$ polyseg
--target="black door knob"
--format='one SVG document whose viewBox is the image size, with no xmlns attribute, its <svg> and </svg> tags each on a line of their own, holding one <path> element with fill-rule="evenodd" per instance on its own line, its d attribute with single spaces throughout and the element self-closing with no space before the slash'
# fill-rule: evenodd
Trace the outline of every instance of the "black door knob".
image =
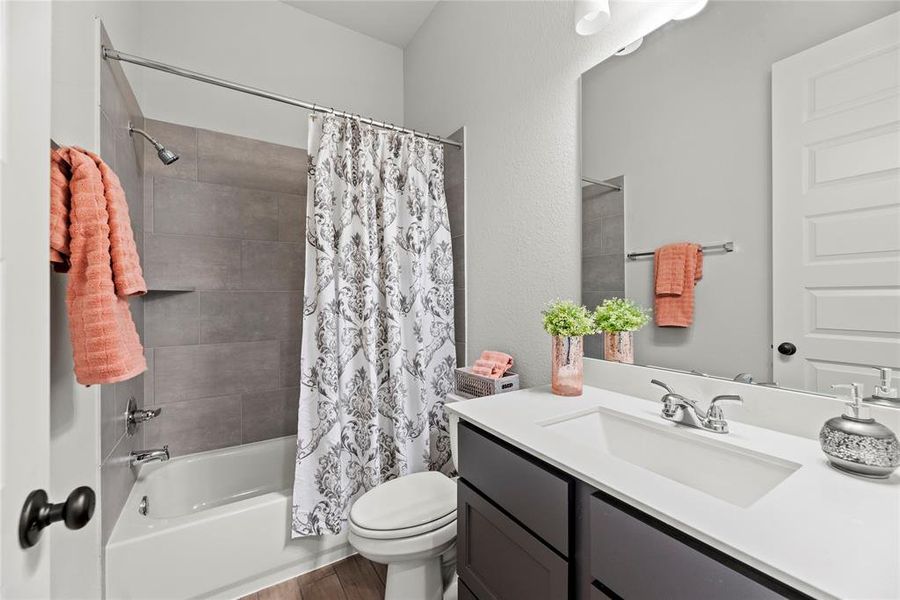
<svg viewBox="0 0 900 600">
<path fill-rule="evenodd" d="M 786 356 L 790 356 L 795 354 L 797 350 L 796 346 L 790 342 L 783 342 L 778 345 L 777 349 L 779 353 Z"/>
<path fill-rule="evenodd" d="M 84 527 L 90 520 L 93 515 L 96 503 L 95 493 L 90 487 L 82 486 L 72 491 L 63 503 L 53 504 L 48 502 L 48 497 L 45 491 L 40 489 L 30 493 L 24 504 L 20 515 L 19 528 L 19 536 L 20 546 L 24 549 L 34 546 L 38 541 L 44 528 L 57 521 L 63 521 L 67 528 L 74 530 Z"/>
</svg>

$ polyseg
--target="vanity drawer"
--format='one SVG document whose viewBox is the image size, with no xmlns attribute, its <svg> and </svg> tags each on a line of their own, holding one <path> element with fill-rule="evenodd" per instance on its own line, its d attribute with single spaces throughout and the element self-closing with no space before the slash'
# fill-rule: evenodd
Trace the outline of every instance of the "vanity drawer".
<svg viewBox="0 0 900 600">
<path fill-rule="evenodd" d="M 458 571 L 460 582 L 480 600 L 563 600 L 568 598 L 568 562 L 496 507 L 463 481 L 458 481 Z"/>
<path fill-rule="evenodd" d="M 542 466 L 534 459 L 526 457 L 502 442 L 462 421 L 459 425 L 459 468 L 460 476 L 564 556 L 569 556 L 569 510 L 572 482 Z"/>
<path fill-rule="evenodd" d="M 590 498 L 590 574 L 615 594 L 625 599 L 708 600 L 802 598 L 806 596 L 746 565 L 600 492 Z"/>
</svg>

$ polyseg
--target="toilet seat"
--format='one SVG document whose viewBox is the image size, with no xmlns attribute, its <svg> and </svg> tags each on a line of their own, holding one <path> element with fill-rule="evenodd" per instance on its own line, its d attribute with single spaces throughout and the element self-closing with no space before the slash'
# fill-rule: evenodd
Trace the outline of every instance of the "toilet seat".
<svg viewBox="0 0 900 600">
<path fill-rule="evenodd" d="M 382 484 L 365 493 L 352 505 L 349 517 L 350 530 L 357 536 L 369 539 L 394 540 L 423 535 L 443 528 L 456 521 L 456 485 L 453 480 L 438 472 L 421 472 L 400 477 Z"/>
</svg>

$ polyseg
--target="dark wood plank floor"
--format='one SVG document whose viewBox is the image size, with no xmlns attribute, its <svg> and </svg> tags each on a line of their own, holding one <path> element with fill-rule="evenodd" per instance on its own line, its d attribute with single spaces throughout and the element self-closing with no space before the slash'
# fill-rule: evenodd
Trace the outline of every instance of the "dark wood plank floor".
<svg viewBox="0 0 900 600">
<path fill-rule="evenodd" d="M 357 554 L 343 560 L 244 597 L 240 600 L 383 600 L 385 587 L 386 565 L 371 562 Z"/>
</svg>

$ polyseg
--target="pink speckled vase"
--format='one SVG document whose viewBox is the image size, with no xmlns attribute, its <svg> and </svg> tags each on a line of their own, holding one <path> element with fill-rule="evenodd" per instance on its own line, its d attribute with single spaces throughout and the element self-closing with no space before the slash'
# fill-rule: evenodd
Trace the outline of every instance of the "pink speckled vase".
<svg viewBox="0 0 900 600">
<path fill-rule="evenodd" d="M 551 387 L 554 394 L 564 396 L 581 396 L 583 389 L 583 358 L 584 352 L 583 337 L 553 336 L 552 341 L 552 366 Z"/>
<path fill-rule="evenodd" d="M 633 331 L 623 331 L 621 332 L 604 332 L 604 358 L 608 361 L 632 364 L 634 363 Z"/>
</svg>

